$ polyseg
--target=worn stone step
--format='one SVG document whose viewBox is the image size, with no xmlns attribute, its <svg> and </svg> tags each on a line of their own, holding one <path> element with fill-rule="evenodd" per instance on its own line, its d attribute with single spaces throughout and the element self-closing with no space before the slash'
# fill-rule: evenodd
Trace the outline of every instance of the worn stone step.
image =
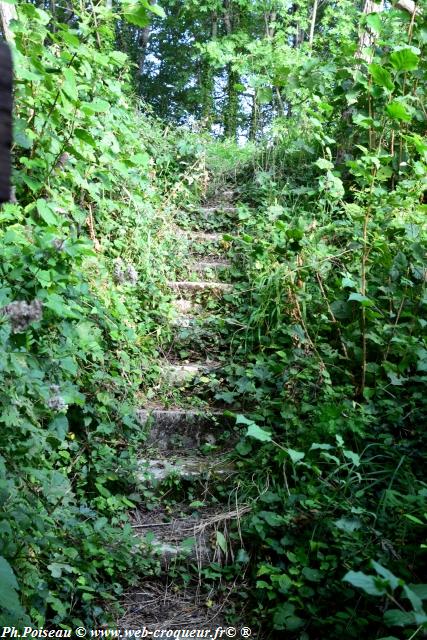
<svg viewBox="0 0 427 640">
<path fill-rule="evenodd" d="M 189 240 L 193 240 L 194 242 L 207 243 L 214 243 L 216 244 L 224 241 L 224 233 L 204 232 L 189 231 L 187 234 Z"/>
<path fill-rule="evenodd" d="M 213 561 L 224 565 L 233 558 L 233 549 L 226 537 L 231 523 L 237 521 L 250 510 L 247 505 L 238 505 L 234 511 L 227 508 L 217 509 L 202 509 L 187 515 L 179 513 L 174 517 L 164 511 L 158 512 L 154 518 L 152 512 L 135 512 L 132 516 L 132 526 L 137 536 L 141 538 L 142 546 L 151 548 L 155 555 L 159 556 L 163 565 L 168 566 L 172 563 L 180 560 L 195 562 L 200 566 L 205 566 Z M 226 546 L 217 544 L 218 538 L 216 534 L 218 530 L 223 534 Z"/>
<path fill-rule="evenodd" d="M 198 261 L 193 264 L 190 264 L 190 269 L 196 273 L 208 271 L 213 270 L 222 270 L 230 268 L 232 265 L 231 261 L 227 260 L 223 260 L 219 259 L 217 260 L 211 259 L 213 260 L 204 260 Z"/>
<path fill-rule="evenodd" d="M 203 479 L 208 477 L 215 478 L 223 478 L 229 475 L 233 475 L 235 471 L 233 465 L 219 456 L 214 459 L 189 455 L 186 456 L 174 457 L 170 456 L 139 460 L 139 479 L 143 481 L 149 480 L 154 484 L 160 483 L 170 477 L 177 477 L 184 480 L 192 480 Z"/>
<path fill-rule="evenodd" d="M 170 384 L 177 385 L 184 385 L 190 382 L 196 377 L 207 373 L 219 367 L 220 363 L 213 361 L 205 361 L 207 362 L 202 362 L 182 364 L 170 364 L 165 367 L 165 378 Z"/>
<path fill-rule="evenodd" d="M 222 292 L 231 292 L 233 289 L 233 285 L 227 283 L 211 281 L 187 281 L 176 281 L 168 283 L 169 287 L 176 291 L 181 292 L 196 292 L 211 291 L 215 293 Z"/>
<path fill-rule="evenodd" d="M 201 306 L 197 304 L 190 300 L 180 298 L 172 301 L 172 306 L 174 307 L 178 314 L 190 314 L 194 315 L 197 311 L 201 310 Z"/>
<path fill-rule="evenodd" d="M 186 329 L 187 329 L 193 326 L 196 321 L 196 320 L 195 316 L 191 315 L 180 314 L 180 315 L 174 318 L 171 322 L 172 326 L 179 328 Z"/>
<path fill-rule="evenodd" d="M 184 409 L 174 410 L 158 408 L 154 409 L 139 409 L 138 418 L 141 425 L 147 432 L 147 444 L 154 446 L 160 451 L 182 449 L 196 449 L 205 444 L 216 444 L 219 435 L 226 433 L 231 436 L 233 432 L 232 427 L 233 420 L 229 416 L 225 416 L 223 410 L 202 410 Z"/>
<path fill-rule="evenodd" d="M 238 210 L 235 206 L 228 204 L 224 204 L 218 203 L 218 204 L 207 206 L 200 207 L 199 210 L 202 214 L 206 214 L 206 215 L 218 213 L 234 213 Z"/>
</svg>

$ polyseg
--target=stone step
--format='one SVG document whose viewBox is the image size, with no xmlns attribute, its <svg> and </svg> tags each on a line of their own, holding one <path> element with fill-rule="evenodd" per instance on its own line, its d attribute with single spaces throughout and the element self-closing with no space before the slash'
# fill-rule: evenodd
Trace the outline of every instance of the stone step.
<svg viewBox="0 0 427 640">
<path fill-rule="evenodd" d="M 217 244 L 218 243 L 223 242 L 224 233 L 204 232 L 189 231 L 187 234 L 189 240 L 192 240 L 197 243 L 213 243 Z"/>
<path fill-rule="evenodd" d="M 163 512 L 159 513 L 153 518 L 152 512 L 143 513 L 135 512 L 132 518 L 132 524 L 137 536 L 141 537 L 143 546 L 149 545 L 156 556 L 160 556 L 162 564 L 167 567 L 173 562 L 180 560 L 195 562 L 200 566 L 205 566 L 213 561 L 223 564 L 232 559 L 232 550 L 231 545 L 227 543 L 227 549 L 218 545 L 216 531 L 221 531 L 226 541 L 229 522 L 238 520 L 250 509 L 245 505 L 240 505 L 235 511 L 225 508 L 218 510 L 203 508 L 187 515 L 180 513 L 174 517 Z"/>
<path fill-rule="evenodd" d="M 183 480 L 200 480 L 210 477 L 217 478 L 222 478 L 235 473 L 234 466 L 229 462 L 219 457 L 214 459 L 189 455 L 177 457 L 173 457 L 169 455 L 167 458 L 140 459 L 138 476 L 141 481 L 150 481 L 155 485 L 171 477 L 177 477 Z"/>
<path fill-rule="evenodd" d="M 177 313 L 182 314 L 193 314 L 200 310 L 201 306 L 194 303 L 193 301 L 180 298 L 181 299 L 176 299 L 172 301 L 172 306 L 176 309 Z"/>
<path fill-rule="evenodd" d="M 208 362 L 199 362 L 184 364 L 169 364 L 165 369 L 165 377 L 170 384 L 177 385 L 184 385 L 190 382 L 196 377 L 207 373 L 219 367 L 220 363 L 212 361 Z"/>
<path fill-rule="evenodd" d="M 233 289 L 233 285 L 226 283 L 211 281 L 177 281 L 173 282 L 169 282 L 168 286 L 174 290 L 180 292 L 196 292 L 211 291 L 215 293 L 222 292 L 231 292 Z"/>
<path fill-rule="evenodd" d="M 205 444 L 215 444 L 219 434 L 224 435 L 224 432 L 232 434 L 232 419 L 224 414 L 223 410 L 206 410 L 182 409 L 174 410 L 157 408 L 155 409 L 139 409 L 138 414 L 138 419 L 141 425 L 147 432 L 147 446 L 154 446 L 160 451 L 183 449 L 196 449 Z"/>
<path fill-rule="evenodd" d="M 229 268 L 233 265 L 229 260 L 202 260 L 190 265 L 190 269 L 196 273 L 208 271 L 213 270 L 221 270 Z"/>
<path fill-rule="evenodd" d="M 213 205 L 200 207 L 199 210 L 202 213 L 207 215 L 217 213 L 235 213 L 237 210 L 235 206 L 227 204 L 217 203 L 219 204 Z"/>
<path fill-rule="evenodd" d="M 187 329 L 193 326 L 195 322 L 196 321 L 195 316 L 191 315 L 180 314 L 180 315 L 174 318 L 171 322 L 172 326 L 175 327 L 183 329 Z"/>
</svg>

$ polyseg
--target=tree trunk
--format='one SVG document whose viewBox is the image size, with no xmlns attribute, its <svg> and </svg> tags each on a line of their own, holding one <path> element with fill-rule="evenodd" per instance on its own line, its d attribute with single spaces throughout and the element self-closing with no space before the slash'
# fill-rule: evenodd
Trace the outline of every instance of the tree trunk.
<svg viewBox="0 0 427 640">
<path fill-rule="evenodd" d="M 310 27 L 309 42 L 309 46 L 311 50 L 313 44 L 315 27 L 317 15 L 318 4 L 318 0 L 314 0 Z"/>
<path fill-rule="evenodd" d="M 249 135 L 249 139 L 253 141 L 256 140 L 258 131 L 259 108 L 256 91 L 254 90 L 252 98 L 251 117 L 250 122 Z"/>
<path fill-rule="evenodd" d="M 17 19 L 17 15 L 15 6 L 11 4 L 4 2 L 0 2 L 0 28 L 2 33 L 7 41 L 12 41 L 14 36 L 10 28 L 10 23 L 13 19 Z"/>
<path fill-rule="evenodd" d="M 368 64 L 372 62 L 373 56 L 373 45 L 374 47 L 376 36 L 368 27 L 359 35 L 359 40 L 358 49 L 356 53 L 356 57 L 364 61 Z M 363 12 L 365 15 L 382 12 L 384 8 L 384 0 L 380 0 L 378 4 L 374 0 L 366 0 Z"/>
<path fill-rule="evenodd" d="M 238 118 L 239 102 L 238 93 L 235 86 L 239 81 L 239 75 L 233 68 L 233 64 L 229 63 L 227 66 L 227 74 L 228 78 L 227 83 L 227 99 L 224 111 L 223 121 L 224 121 L 224 137 L 230 137 L 235 140 L 237 139 Z M 231 0 L 224 0 L 224 22 L 226 33 L 227 35 L 231 35 L 233 30 Z"/>
<path fill-rule="evenodd" d="M 149 23 L 147 26 L 141 29 L 138 40 L 138 45 L 139 49 L 138 54 L 138 62 L 139 74 L 143 76 L 143 69 L 146 57 L 148 44 L 150 36 L 151 30 L 151 26 Z M 151 5 L 155 5 L 157 2 L 157 0 L 149 0 Z"/>
<path fill-rule="evenodd" d="M 413 0 L 398 0 L 395 4 L 394 6 L 399 9 L 406 11 L 412 14 L 417 13 L 421 13 L 421 9 L 416 4 Z"/>
<path fill-rule="evenodd" d="M 224 133 L 225 137 L 229 137 L 235 140 L 237 139 L 238 119 L 239 102 L 238 93 L 235 86 L 239 81 L 239 75 L 232 67 L 232 63 L 227 66 L 228 79 L 227 86 L 227 102 L 224 115 Z"/>
<path fill-rule="evenodd" d="M 215 85 L 214 81 L 215 73 L 212 65 L 208 59 L 202 60 L 201 65 L 200 84 L 202 109 L 201 111 L 203 119 L 207 128 L 211 126 L 214 114 L 214 93 Z M 211 16 L 211 40 L 216 41 L 218 29 L 218 16 L 215 11 Z"/>
</svg>

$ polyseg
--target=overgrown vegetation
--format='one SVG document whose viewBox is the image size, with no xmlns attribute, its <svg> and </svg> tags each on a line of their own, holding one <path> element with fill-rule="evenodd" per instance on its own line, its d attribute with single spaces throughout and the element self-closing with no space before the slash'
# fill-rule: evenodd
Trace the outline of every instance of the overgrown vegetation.
<svg viewBox="0 0 427 640">
<path fill-rule="evenodd" d="M 221 326 L 222 388 L 213 374 L 209 393 L 235 417 L 243 434 L 234 450 L 238 472 L 237 500 L 252 507 L 229 537 L 240 549 L 232 566 L 203 569 L 207 586 L 246 578 L 234 591 L 249 603 L 244 622 L 261 626 L 266 637 L 285 632 L 289 638 L 415 638 L 427 634 L 425 567 L 426 496 L 425 465 L 426 369 L 426 211 L 425 14 L 390 8 L 375 13 L 341 0 L 319 4 L 318 17 L 305 2 L 289 7 L 280 2 L 163 2 L 166 21 L 157 5 L 144 2 L 124 9 L 131 26 L 101 6 L 54 17 L 40 6 L 19 4 L 19 21 L 14 24 L 16 84 L 15 177 L 17 203 L 5 205 L 0 213 L 2 339 L 0 574 L 2 624 L 99 625 L 110 617 L 124 588 L 161 569 L 156 559 L 133 552 L 135 543 L 126 512 L 136 504 L 156 502 L 149 486 L 135 480 L 136 451 L 143 446 L 135 410 L 158 376 L 158 347 L 170 339 L 168 279 L 185 264 L 186 242 L 177 241 L 176 226 L 201 197 L 208 181 L 211 194 L 231 187 L 238 196 L 237 218 L 215 220 L 234 252 L 237 295 L 229 300 L 230 316 Z M 163 116 L 168 110 L 162 98 L 167 83 L 173 84 L 172 120 L 183 122 L 196 115 L 210 131 L 230 136 L 225 140 L 164 125 L 135 96 L 142 86 L 124 52 L 129 52 L 150 79 L 144 94 Z M 157 12 L 148 46 L 148 10 Z M 230 621 L 239 618 L 237 600 L 230 599 Z M 253 140 L 237 147 L 238 134 Z M 189 29 L 199 30 L 195 46 Z M 226 87 L 217 103 L 214 95 Z"/>
<path fill-rule="evenodd" d="M 177 193 L 186 194 L 186 178 L 197 174 L 197 165 L 189 171 L 178 131 L 165 135 L 162 125 L 152 116 L 137 112 L 131 92 L 125 55 L 111 47 L 114 35 L 107 25 L 99 32 L 89 14 L 78 15 L 78 26 L 55 22 L 50 14 L 30 4 L 19 5 L 19 22 L 14 24 L 16 85 L 15 148 L 16 204 L 6 204 L 1 211 L 1 287 L 0 291 L 2 355 L 1 424 L 1 486 L 2 624 L 10 625 L 24 619 L 34 624 L 75 625 L 85 622 L 101 623 L 106 605 L 113 608 L 125 586 L 137 574 L 154 572 L 156 563 L 132 554 L 134 543 L 125 512 L 140 498 L 134 485 L 135 451 L 141 436 L 135 416 L 138 388 L 155 375 L 155 339 L 169 314 L 166 255 L 178 249 L 169 222 Z M 20 317 L 11 322 L 10 307 L 19 301 L 42 305 L 42 311 L 33 315 L 20 307 L 14 311 Z M 19 579 L 19 596 L 16 585 L 10 566 Z"/>
</svg>

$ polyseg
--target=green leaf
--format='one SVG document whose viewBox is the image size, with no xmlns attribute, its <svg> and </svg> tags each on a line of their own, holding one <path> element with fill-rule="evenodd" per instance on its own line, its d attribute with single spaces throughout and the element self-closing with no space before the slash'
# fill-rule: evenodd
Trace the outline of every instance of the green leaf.
<svg viewBox="0 0 427 640">
<path fill-rule="evenodd" d="M 374 13 L 369 13 L 366 17 L 366 22 L 370 29 L 372 31 L 378 34 L 380 33 L 382 25 L 380 14 L 378 13 L 372 12 Z"/>
<path fill-rule="evenodd" d="M 144 2 L 145 5 L 151 12 L 160 17 L 165 18 L 166 16 L 164 9 L 159 5 L 157 4 L 152 4 L 148 2 Z"/>
<path fill-rule="evenodd" d="M 85 130 L 80 128 L 76 128 L 74 131 L 74 135 L 80 140 L 88 144 L 94 148 L 96 148 L 97 144 L 94 138 Z"/>
<path fill-rule="evenodd" d="M 404 105 L 396 100 L 387 105 L 386 110 L 389 116 L 393 119 L 399 120 L 401 121 L 408 122 L 411 120 L 411 116 Z"/>
<path fill-rule="evenodd" d="M 387 592 L 384 587 L 379 588 L 376 583 L 374 576 L 365 574 L 362 572 L 358 572 L 350 571 L 343 577 L 343 581 L 348 582 L 354 586 L 361 589 L 370 595 L 378 596 L 383 595 Z"/>
<path fill-rule="evenodd" d="M 216 533 L 216 542 L 217 544 L 224 553 L 227 553 L 227 542 L 225 537 L 222 532 L 218 531 Z"/>
<path fill-rule="evenodd" d="M 5 589 L 11 589 L 18 590 L 18 583 L 16 579 L 15 575 L 10 565 L 4 557 L 0 556 L 0 585 L 2 585 L 2 589 L 0 589 L 1 593 Z"/>
<path fill-rule="evenodd" d="M 348 450 L 343 450 L 343 455 L 349 460 L 356 466 L 360 466 L 360 456 L 356 453 L 352 451 Z"/>
<path fill-rule="evenodd" d="M 427 600 L 427 584 L 409 584 L 408 586 L 411 590 L 413 592 L 422 600 Z"/>
<path fill-rule="evenodd" d="M 368 298 L 369 297 L 363 295 L 356 292 L 352 292 L 349 296 L 348 301 L 353 301 L 360 302 L 362 306 L 373 306 L 374 302 Z"/>
<path fill-rule="evenodd" d="M 387 69 L 378 64 L 370 64 L 368 68 L 375 83 L 385 88 L 390 91 L 394 90 L 395 86 L 390 73 Z"/>
<path fill-rule="evenodd" d="M 123 15 L 126 21 L 138 27 L 143 28 L 147 27 L 150 23 L 148 15 L 147 8 L 138 4 L 134 5 L 129 5 L 125 6 L 124 10 Z"/>
<path fill-rule="evenodd" d="M 18 588 L 18 584 L 14 573 L 10 565 L 4 557 L 0 556 L 0 592 L 1 594 L 0 607 L 10 612 L 10 613 L 22 615 L 24 612 L 19 600 L 17 592 Z"/>
<path fill-rule="evenodd" d="M 388 581 L 390 586 L 393 591 L 399 586 L 401 582 L 399 578 L 398 578 L 390 571 L 377 562 L 372 559 L 371 564 L 372 566 L 377 572 L 381 577 Z"/>
<path fill-rule="evenodd" d="M 105 100 L 97 98 L 91 102 L 87 102 L 83 103 L 81 107 L 82 111 L 88 115 L 93 115 L 94 113 L 98 113 L 107 112 L 111 108 L 109 103 Z"/>
<path fill-rule="evenodd" d="M 37 210 L 41 218 L 50 226 L 57 226 L 59 223 L 59 218 L 57 215 L 48 204 L 45 200 L 39 199 L 36 204 Z"/>
<path fill-rule="evenodd" d="M 268 432 L 264 430 L 254 423 L 252 423 L 247 430 L 246 436 L 251 437 L 262 442 L 271 442 L 272 440 L 271 436 Z"/>
<path fill-rule="evenodd" d="M 413 610 L 418 614 L 425 615 L 422 604 L 422 601 L 417 594 L 410 589 L 407 585 L 403 585 L 403 592 L 408 599 L 411 603 Z"/>
<path fill-rule="evenodd" d="M 330 170 L 334 168 L 334 164 L 328 160 L 323 158 L 319 158 L 314 164 L 321 169 Z"/>
<path fill-rule="evenodd" d="M 384 621 L 387 626 L 398 626 L 403 627 L 413 625 L 415 624 L 415 618 L 413 613 L 402 611 L 398 609 L 391 609 L 386 611 L 384 615 Z"/>
<path fill-rule="evenodd" d="M 291 449 L 288 448 L 287 451 L 288 455 L 290 456 L 291 460 L 294 464 L 300 461 L 305 457 L 305 453 Z"/>
<path fill-rule="evenodd" d="M 63 91 L 73 100 L 76 100 L 78 97 L 78 93 L 75 74 L 73 69 L 69 68 L 65 68 L 63 72 L 64 78 L 64 82 L 62 86 Z"/>
<path fill-rule="evenodd" d="M 390 56 L 390 61 L 393 67 L 398 71 L 409 71 L 413 70 L 417 68 L 419 63 L 419 57 L 414 48 L 405 48 L 393 51 Z"/>
<path fill-rule="evenodd" d="M 283 517 L 271 511 L 260 511 L 258 515 L 259 515 L 259 517 L 263 518 L 267 524 L 273 527 L 279 526 L 283 524 Z"/>
<path fill-rule="evenodd" d="M 337 528 L 347 533 L 351 533 L 361 528 L 361 521 L 356 518 L 344 518 L 337 519 L 334 523 Z"/>
</svg>

